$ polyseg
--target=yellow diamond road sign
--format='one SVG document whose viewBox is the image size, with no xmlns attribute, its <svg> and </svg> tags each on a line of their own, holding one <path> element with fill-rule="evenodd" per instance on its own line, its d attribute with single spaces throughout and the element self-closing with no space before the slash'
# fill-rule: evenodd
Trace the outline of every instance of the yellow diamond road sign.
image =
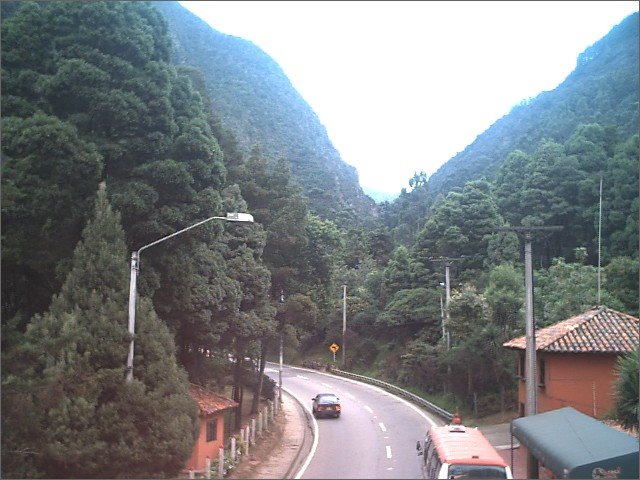
<svg viewBox="0 0 640 480">
<path fill-rule="evenodd" d="M 333 353 L 336 353 L 339 349 L 340 348 L 338 344 L 334 343 L 332 343 L 329 348 Z"/>
</svg>

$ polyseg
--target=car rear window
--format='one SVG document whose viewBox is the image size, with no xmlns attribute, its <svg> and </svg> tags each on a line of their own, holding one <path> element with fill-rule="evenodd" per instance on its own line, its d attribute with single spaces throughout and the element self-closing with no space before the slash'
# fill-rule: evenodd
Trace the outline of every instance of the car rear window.
<svg viewBox="0 0 640 480">
<path fill-rule="evenodd" d="M 339 401 L 337 397 L 335 396 L 321 396 L 318 402 L 321 404 L 329 404 L 338 403 Z"/>
</svg>

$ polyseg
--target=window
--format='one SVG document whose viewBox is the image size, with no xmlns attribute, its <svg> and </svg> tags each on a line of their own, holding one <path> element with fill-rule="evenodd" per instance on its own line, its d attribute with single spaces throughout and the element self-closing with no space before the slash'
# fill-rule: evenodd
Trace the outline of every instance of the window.
<svg viewBox="0 0 640 480">
<path fill-rule="evenodd" d="M 545 380 L 546 374 L 545 369 L 546 371 L 545 365 L 545 361 L 544 359 L 540 359 L 539 364 L 539 381 L 538 386 L 545 388 Z"/>
<path fill-rule="evenodd" d="M 208 420 L 206 424 L 206 441 L 209 442 L 217 440 L 217 426 L 218 422 L 216 418 L 215 420 Z"/>
<path fill-rule="evenodd" d="M 485 465 L 469 465 L 460 464 L 449 466 L 448 473 L 448 478 L 490 478 L 492 479 L 507 478 L 506 471 L 504 467 Z"/>
<path fill-rule="evenodd" d="M 519 354 L 518 357 L 518 378 L 524 380 L 525 378 L 525 355 L 523 354 Z"/>
</svg>

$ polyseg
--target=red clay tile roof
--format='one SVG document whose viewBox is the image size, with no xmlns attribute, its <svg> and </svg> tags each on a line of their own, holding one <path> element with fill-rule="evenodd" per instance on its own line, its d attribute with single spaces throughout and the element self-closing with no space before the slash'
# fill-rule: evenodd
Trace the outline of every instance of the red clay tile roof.
<svg viewBox="0 0 640 480">
<path fill-rule="evenodd" d="M 621 353 L 635 351 L 639 344 L 639 319 L 635 317 L 604 307 L 598 307 L 555 324 L 536 331 L 536 351 L 560 353 Z M 526 336 L 522 336 L 503 343 L 503 347 L 508 348 L 526 350 Z"/>
<path fill-rule="evenodd" d="M 238 403 L 228 398 L 213 392 L 195 384 L 189 384 L 189 390 L 191 395 L 198 404 L 200 409 L 201 414 L 207 415 L 229 409 L 237 407 Z"/>
</svg>

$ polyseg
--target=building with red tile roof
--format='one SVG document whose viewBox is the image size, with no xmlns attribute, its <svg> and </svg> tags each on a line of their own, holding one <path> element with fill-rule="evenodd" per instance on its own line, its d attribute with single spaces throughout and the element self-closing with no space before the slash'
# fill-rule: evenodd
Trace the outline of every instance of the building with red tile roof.
<svg viewBox="0 0 640 480">
<path fill-rule="evenodd" d="M 639 327 L 639 319 L 603 306 L 592 309 L 550 326 L 537 330 L 535 334 L 537 365 L 537 412 L 540 413 L 569 406 L 596 418 L 602 418 L 612 406 L 614 398 L 615 366 L 619 355 L 637 350 L 640 342 Z M 526 336 L 522 336 L 503 343 L 503 347 L 514 350 L 518 356 L 519 399 L 521 415 L 524 414 L 526 397 L 525 364 Z"/>
<path fill-rule="evenodd" d="M 234 410 L 238 405 L 238 403 L 228 398 L 218 394 L 198 385 L 190 384 L 189 389 L 191 395 L 198 404 L 200 413 L 199 435 L 194 445 L 192 454 L 184 469 L 196 471 L 204 469 L 206 464 L 206 458 L 208 457 L 212 460 L 217 459 L 219 454 L 219 448 L 224 446 L 225 436 L 225 414 L 229 411 Z"/>
</svg>

